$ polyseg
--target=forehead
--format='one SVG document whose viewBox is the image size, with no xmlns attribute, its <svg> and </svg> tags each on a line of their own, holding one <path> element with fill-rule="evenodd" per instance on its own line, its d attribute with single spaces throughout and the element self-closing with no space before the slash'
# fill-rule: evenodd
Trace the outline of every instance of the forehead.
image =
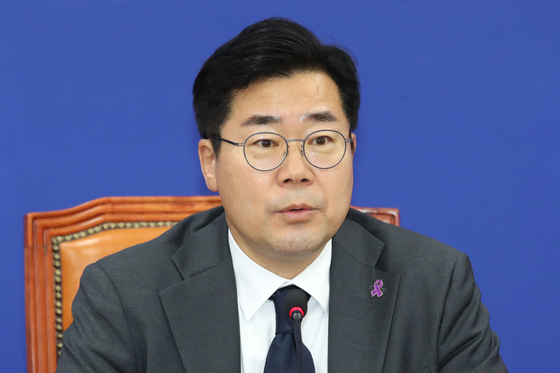
<svg viewBox="0 0 560 373">
<path fill-rule="evenodd" d="M 328 75 L 318 72 L 297 73 L 290 77 L 276 78 L 253 84 L 247 88 L 234 94 L 230 116 L 224 125 L 223 131 L 228 131 L 257 126 L 276 125 L 280 126 L 301 123 L 312 125 L 316 123 L 326 123 L 339 129 L 348 128 L 348 123 L 343 111 L 338 88 L 334 82 Z"/>
</svg>

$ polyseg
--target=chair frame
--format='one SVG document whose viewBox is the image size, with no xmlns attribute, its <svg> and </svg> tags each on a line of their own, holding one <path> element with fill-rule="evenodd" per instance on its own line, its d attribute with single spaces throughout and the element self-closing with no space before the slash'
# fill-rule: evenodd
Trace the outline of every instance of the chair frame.
<svg viewBox="0 0 560 373">
<path fill-rule="evenodd" d="M 72 208 L 48 212 L 37 212 L 27 214 L 24 219 L 24 248 L 27 363 L 29 373 L 55 372 L 62 341 L 62 318 L 60 278 L 61 274 L 60 257 L 58 250 L 58 243 L 80 238 L 104 229 L 155 226 L 171 226 L 189 215 L 221 205 L 220 197 L 216 196 L 159 197 L 108 197 L 96 199 Z M 353 207 L 359 210 L 395 225 L 400 225 L 399 210 L 394 208 L 367 208 Z"/>
</svg>

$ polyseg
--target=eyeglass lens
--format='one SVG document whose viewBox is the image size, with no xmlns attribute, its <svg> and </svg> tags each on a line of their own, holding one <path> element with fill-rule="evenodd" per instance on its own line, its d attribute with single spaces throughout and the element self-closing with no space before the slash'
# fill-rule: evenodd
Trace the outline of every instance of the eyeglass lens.
<svg viewBox="0 0 560 373">
<path fill-rule="evenodd" d="M 346 148 L 346 142 L 344 136 L 338 132 L 331 130 L 325 130 L 312 133 L 303 140 L 294 140 L 303 142 L 303 153 L 307 160 L 314 166 L 318 168 L 331 168 L 338 164 L 344 156 Z M 265 171 L 273 169 L 277 167 L 283 162 L 287 155 L 288 143 L 282 136 L 274 133 L 257 133 L 252 135 L 246 140 L 244 148 L 245 156 L 249 164 L 256 169 Z"/>
</svg>

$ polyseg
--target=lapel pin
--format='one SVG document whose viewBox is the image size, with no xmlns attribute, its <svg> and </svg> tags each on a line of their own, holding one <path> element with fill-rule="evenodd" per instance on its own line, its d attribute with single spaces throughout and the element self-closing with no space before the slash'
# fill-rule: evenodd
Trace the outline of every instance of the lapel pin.
<svg viewBox="0 0 560 373">
<path fill-rule="evenodd" d="M 380 279 L 378 279 L 375 283 L 373 287 L 373 291 L 372 289 L 371 292 L 372 297 L 378 296 L 376 297 L 380 298 L 383 294 L 383 292 L 381 291 L 383 287 L 383 281 Z"/>
</svg>

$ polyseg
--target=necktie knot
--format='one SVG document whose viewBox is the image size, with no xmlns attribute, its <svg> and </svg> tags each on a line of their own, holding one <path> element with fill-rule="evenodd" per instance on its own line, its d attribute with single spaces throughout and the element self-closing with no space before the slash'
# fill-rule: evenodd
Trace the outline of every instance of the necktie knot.
<svg viewBox="0 0 560 373">
<path fill-rule="evenodd" d="M 291 290 L 298 289 L 303 292 L 309 301 L 310 296 L 305 292 L 298 287 L 294 285 L 290 285 L 279 289 L 274 293 L 272 295 L 269 299 L 273 301 L 274 303 L 276 315 L 276 334 L 283 333 L 294 333 L 294 324 L 285 308 L 285 302 L 286 296 Z"/>
</svg>

